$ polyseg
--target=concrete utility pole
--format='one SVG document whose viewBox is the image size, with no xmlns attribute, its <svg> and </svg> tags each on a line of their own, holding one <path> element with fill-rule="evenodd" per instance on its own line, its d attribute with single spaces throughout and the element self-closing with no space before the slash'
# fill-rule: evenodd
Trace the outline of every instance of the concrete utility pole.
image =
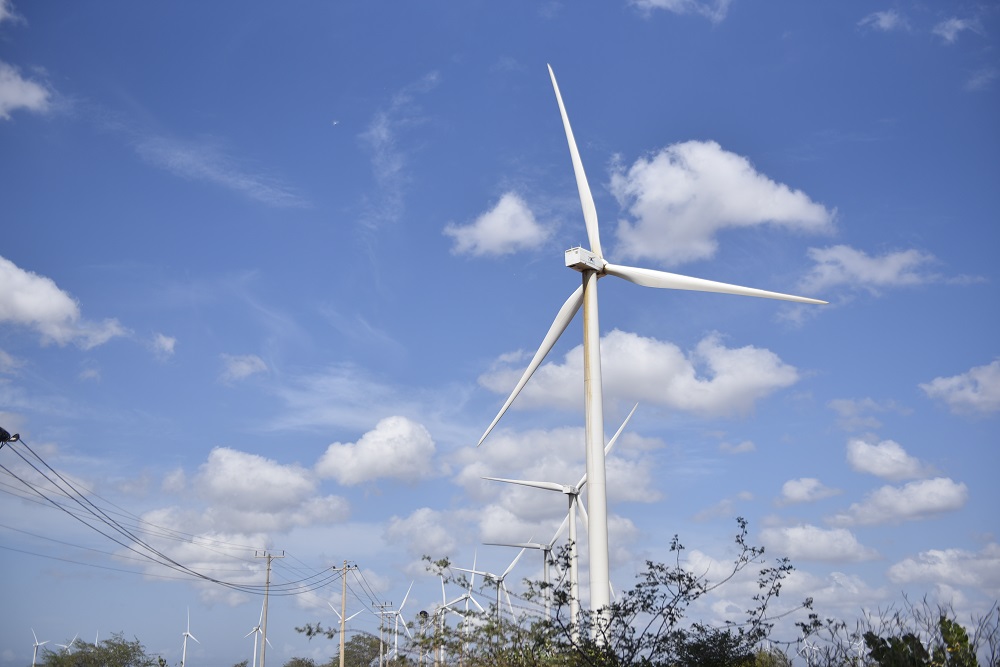
<svg viewBox="0 0 1000 667">
<path fill-rule="evenodd" d="M 263 551 L 255 551 L 255 558 L 267 558 L 266 578 L 262 628 L 260 651 L 260 662 L 259 667 L 265 667 L 265 654 L 267 642 L 266 635 L 267 628 L 268 608 L 269 586 L 270 581 L 271 563 L 274 558 L 285 558 L 284 550 L 278 556 L 266 550 Z"/>
<path fill-rule="evenodd" d="M 357 570 L 357 565 L 349 566 L 345 558 L 343 566 L 340 570 L 342 574 L 342 592 L 340 622 L 340 635 L 339 648 L 340 654 L 339 663 L 340 667 L 345 667 L 345 637 L 346 615 L 346 575 L 349 569 Z M 335 572 L 338 568 L 332 568 Z"/>
</svg>

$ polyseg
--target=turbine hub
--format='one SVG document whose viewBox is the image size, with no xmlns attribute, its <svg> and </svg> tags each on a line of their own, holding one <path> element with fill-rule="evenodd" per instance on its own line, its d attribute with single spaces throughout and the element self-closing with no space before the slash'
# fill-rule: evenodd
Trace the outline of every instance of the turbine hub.
<svg viewBox="0 0 1000 667">
<path fill-rule="evenodd" d="M 602 272 L 606 264 L 605 260 L 597 254 L 581 247 L 575 247 L 565 251 L 565 260 L 566 266 L 575 270 L 582 272 L 589 270 L 593 270 L 598 272 Z"/>
</svg>

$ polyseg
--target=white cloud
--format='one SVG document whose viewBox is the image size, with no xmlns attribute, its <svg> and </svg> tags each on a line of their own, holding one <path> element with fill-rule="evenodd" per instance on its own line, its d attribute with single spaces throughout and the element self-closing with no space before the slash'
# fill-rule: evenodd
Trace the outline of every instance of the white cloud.
<svg viewBox="0 0 1000 667">
<path fill-rule="evenodd" d="M 898 29 L 904 29 L 908 26 L 906 20 L 895 10 L 887 10 L 874 12 L 866 16 L 858 22 L 858 26 L 864 28 L 870 28 L 886 32 Z"/>
<path fill-rule="evenodd" d="M 503 195 L 494 208 L 482 214 L 471 224 L 464 226 L 450 224 L 445 227 L 444 233 L 455 241 L 451 251 L 455 254 L 468 254 L 476 256 L 509 254 L 523 249 L 531 249 L 543 243 L 549 236 L 550 231 L 538 223 L 533 213 L 521 197 L 515 193 L 509 192 Z"/>
<path fill-rule="evenodd" d="M 220 379 L 224 382 L 231 382 L 244 379 L 258 373 L 264 372 L 268 370 L 266 363 L 262 359 L 256 355 L 251 354 L 247 355 L 230 355 L 224 353 L 220 355 L 224 363 L 224 369 Z"/>
<path fill-rule="evenodd" d="M 962 374 L 949 377 L 938 377 L 928 383 L 918 385 L 930 398 L 941 400 L 955 413 L 978 413 L 985 414 L 1000 411 L 1000 360 L 996 360 L 987 365 L 975 367 Z"/>
<path fill-rule="evenodd" d="M 726 348 L 717 334 L 706 336 L 687 357 L 675 344 L 616 330 L 602 337 L 601 345 L 604 392 L 625 401 L 659 405 L 709 416 L 742 414 L 751 410 L 756 402 L 778 390 L 793 385 L 798 379 L 798 372 L 771 351 L 754 347 Z M 547 363 L 540 367 L 521 393 L 515 407 L 534 406 L 554 406 L 566 409 L 578 408 L 582 389 L 582 346 L 577 346 L 566 354 L 562 363 Z M 521 373 L 521 368 L 484 374 L 479 380 L 482 385 L 498 393 L 509 393 Z"/>
<path fill-rule="evenodd" d="M 165 335 L 161 333 L 154 334 L 152 341 L 153 352 L 158 356 L 162 358 L 170 357 L 174 354 L 176 343 L 176 338 Z"/>
<path fill-rule="evenodd" d="M 15 371 L 24 363 L 2 349 L 0 349 L 0 372 L 9 373 Z"/>
<path fill-rule="evenodd" d="M 437 473 L 434 463 L 435 445 L 430 434 L 423 425 L 401 416 L 393 416 L 381 420 L 374 429 L 365 434 L 354 444 L 331 443 L 316 465 L 316 471 L 322 477 L 335 479 L 342 485 L 353 485 L 381 478 L 393 478 L 409 482 L 434 477 Z"/>
<path fill-rule="evenodd" d="M 19 17 L 14 10 L 12 0 L 0 0 L 0 23 L 6 20 L 13 21 L 24 20 Z"/>
<path fill-rule="evenodd" d="M 72 342 L 85 349 L 96 347 L 115 337 L 125 335 L 127 331 L 114 319 L 108 319 L 100 323 L 81 320 L 79 306 L 74 299 L 56 286 L 55 282 L 50 279 L 22 269 L 6 258 L 0 257 L 0 322 L 30 327 L 40 333 L 43 344 L 53 342 L 61 346 Z"/>
<path fill-rule="evenodd" d="M 425 507 L 414 510 L 408 517 L 392 516 L 385 530 L 388 543 L 406 546 L 408 553 L 414 556 L 428 555 L 433 558 L 444 557 L 454 553 L 457 543 L 454 527 L 458 520 L 467 521 L 467 517 L 459 518 L 450 513 Z"/>
<path fill-rule="evenodd" d="M 891 566 L 888 571 L 889 579 L 895 583 L 902 584 L 919 582 L 968 587 L 974 590 L 982 591 L 992 596 L 1000 595 L 1000 544 L 990 543 L 977 553 L 961 549 L 930 550 L 920 553 L 916 558 L 907 558 Z"/>
<path fill-rule="evenodd" d="M 208 530 L 225 526 L 227 530 L 254 531 L 283 531 L 292 527 L 327 523 L 347 519 L 348 503 L 338 496 L 317 496 L 318 479 L 312 471 L 296 464 L 281 464 L 271 459 L 233 449 L 220 447 L 212 450 L 206 463 L 202 464 L 193 482 L 197 494 L 211 504 L 202 517 Z M 172 472 L 164 482 L 175 487 L 184 480 Z"/>
<path fill-rule="evenodd" d="M 816 264 L 800 284 L 801 289 L 811 292 L 817 292 L 833 287 L 843 285 L 876 293 L 879 288 L 917 285 L 935 281 L 939 278 L 922 270 L 926 265 L 934 261 L 934 257 L 913 249 L 889 253 L 875 257 L 845 245 L 838 245 L 826 248 L 810 248 L 808 254 Z"/>
<path fill-rule="evenodd" d="M 45 86 L 32 80 L 23 78 L 15 67 L 0 60 L 0 120 L 10 120 L 11 112 L 21 109 L 40 113 L 49 110 L 51 94 Z"/>
<path fill-rule="evenodd" d="M 856 471 L 871 474 L 894 481 L 924 477 L 934 473 L 931 467 L 906 453 L 902 446 L 891 440 L 886 440 L 873 444 L 859 438 L 848 440 L 847 449 L 847 459 L 851 467 Z"/>
<path fill-rule="evenodd" d="M 761 540 L 770 553 L 776 554 L 796 560 L 838 562 L 848 562 L 870 560 L 877 557 L 877 552 L 862 545 L 850 531 L 842 528 L 826 529 L 807 524 L 797 526 L 765 528 L 761 532 Z"/>
<path fill-rule="evenodd" d="M 840 494 L 841 490 L 828 487 L 815 478 L 801 478 L 786 481 L 782 487 L 782 495 L 780 503 L 784 505 L 813 502 Z"/>
<path fill-rule="evenodd" d="M 869 494 L 862 502 L 852 504 L 848 511 L 830 518 L 830 522 L 836 525 L 871 525 L 921 519 L 941 513 L 957 510 L 964 506 L 968 498 L 968 490 L 965 484 L 955 482 L 947 477 L 910 482 L 902 487 L 884 486 Z"/>
<path fill-rule="evenodd" d="M 693 14 L 702 16 L 717 24 L 725 19 L 732 0 L 630 0 L 632 4 L 647 14 L 655 9 L 660 9 L 678 14 Z"/>
<path fill-rule="evenodd" d="M 640 158 L 627 170 L 621 165 L 616 166 L 611 178 L 611 191 L 635 221 L 620 220 L 617 231 L 618 252 L 630 258 L 650 258 L 670 265 L 712 257 L 718 247 L 717 234 L 726 228 L 742 228 L 770 224 L 807 232 L 830 232 L 835 213 L 814 202 L 804 193 L 775 182 L 758 172 L 746 158 L 724 150 L 715 142 L 688 141 L 670 146 L 647 158 Z"/>
<path fill-rule="evenodd" d="M 954 43 L 957 39 L 960 33 L 966 30 L 970 30 L 979 33 L 981 30 L 977 21 L 969 19 L 961 19 L 953 17 L 940 22 L 931 30 L 934 34 L 939 36 L 948 44 Z"/>
</svg>

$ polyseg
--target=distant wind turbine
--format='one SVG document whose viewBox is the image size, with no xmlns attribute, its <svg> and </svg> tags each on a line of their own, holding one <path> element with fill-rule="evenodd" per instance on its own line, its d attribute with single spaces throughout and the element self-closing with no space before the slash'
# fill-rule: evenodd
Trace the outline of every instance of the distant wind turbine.
<svg viewBox="0 0 1000 667">
<path fill-rule="evenodd" d="M 50 642 L 47 640 L 39 643 L 37 636 L 32 628 L 33 639 L 34 637 L 33 652 L 32 667 L 35 667 L 36 663 L 38 648 Z"/>
<path fill-rule="evenodd" d="M 549 551 L 567 523 L 569 527 L 570 559 L 570 616 L 573 627 L 574 637 L 579 620 L 579 601 L 578 546 L 576 524 L 578 510 L 587 524 L 588 537 L 591 531 L 586 510 L 579 497 L 587 483 L 588 474 L 584 473 L 576 485 L 571 485 L 552 482 L 519 480 L 491 477 L 484 477 L 483 479 L 521 485 L 553 491 L 565 494 L 568 500 L 568 513 L 549 545 Z M 621 425 L 604 449 L 604 457 L 610 452 L 637 409 L 637 403 L 623 421 Z M 545 577 L 548 582 L 547 553 L 543 552 L 546 559 Z M 527 548 L 539 548 L 524 544 L 519 546 Z"/>
<path fill-rule="evenodd" d="M 650 269 L 611 264 L 603 258 L 596 208 L 566 111 L 553 71 L 550 65 L 548 69 L 560 112 L 576 179 L 590 250 L 577 247 L 566 251 L 565 264 L 582 274 L 582 283 L 564 303 L 534 356 L 510 395 L 480 440 L 480 445 L 504 414 L 583 305 L 583 329 L 584 379 L 587 471 L 590 490 L 588 495 L 591 524 L 589 539 L 591 610 L 601 613 L 610 603 L 609 561 L 606 474 L 604 456 L 604 425 L 597 283 L 600 278 L 611 275 L 645 287 L 710 292 L 784 300 L 800 303 L 822 304 L 826 302 L 820 300 L 723 283 Z"/>
<path fill-rule="evenodd" d="M 254 642 L 253 661 L 250 667 L 257 667 L 257 648 L 259 640 L 259 636 L 263 634 L 262 628 L 264 608 L 262 603 L 261 611 L 258 623 L 253 629 L 244 636 L 244 639 L 254 634 Z M 265 638 L 266 643 L 270 646 L 270 642 Z"/>
<path fill-rule="evenodd" d="M 79 635 L 76 633 L 71 641 L 67 644 L 56 644 L 56 646 L 63 648 L 64 652 L 68 654 L 71 653 L 77 639 Z"/>
<path fill-rule="evenodd" d="M 526 549 L 523 547 L 503 573 L 499 575 L 484 571 L 472 570 L 461 568 L 454 568 L 469 573 L 478 574 L 486 580 L 492 580 L 495 584 L 497 588 L 496 599 L 496 610 L 497 618 L 500 618 L 501 608 L 501 589 L 506 597 L 511 615 L 515 617 L 515 614 L 510 597 L 509 592 L 505 584 L 505 580 L 516 565 Z"/>
<path fill-rule="evenodd" d="M 187 629 L 182 635 L 183 639 L 182 652 L 182 659 L 179 667 L 186 667 L 186 650 L 188 637 L 197 643 L 201 643 L 190 632 L 190 613 L 188 607 L 187 616 Z"/>
</svg>

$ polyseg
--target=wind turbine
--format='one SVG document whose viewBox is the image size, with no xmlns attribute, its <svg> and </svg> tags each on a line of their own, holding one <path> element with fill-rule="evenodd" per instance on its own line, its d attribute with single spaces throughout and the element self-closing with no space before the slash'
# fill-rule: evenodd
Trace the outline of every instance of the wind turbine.
<svg viewBox="0 0 1000 667">
<path fill-rule="evenodd" d="M 610 604 L 609 560 L 605 463 L 602 451 L 604 447 L 604 426 L 597 284 L 601 277 L 614 276 L 645 287 L 711 292 L 784 300 L 800 303 L 824 304 L 820 300 L 718 282 L 655 270 L 612 264 L 603 259 L 596 208 L 566 111 L 553 70 L 549 65 L 549 72 L 564 127 L 579 194 L 590 250 L 578 247 L 567 250 L 565 256 L 566 266 L 582 273 L 582 283 L 563 304 L 537 351 L 507 400 L 478 443 L 483 442 L 560 337 L 582 305 L 584 310 L 583 319 L 584 380 L 587 472 L 590 486 L 589 501 L 592 528 L 589 533 L 591 609 L 599 613 Z"/>
<path fill-rule="evenodd" d="M 565 494 L 568 500 L 568 512 L 549 545 L 549 551 L 568 522 L 569 529 L 570 557 L 570 616 L 573 626 L 574 638 L 579 620 L 579 596 L 578 551 L 576 520 L 578 509 L 587 526 L 588 536 L 592 533 L 586 510 L 579 497 L 588 480 L 588 473 L 584 473 L 576 485 L 563 484 L 551 482 L 519 480 L 490 477 L 484 477 L 484 479 L 544 489 Z M 637 403 L 623 421 L 621 425 L 604 449 L 602 461 L 612 449 L 637 408 Z M 547 553 L 542 551 L 546 558 L 545 581 L 548 582 Z M 527 548 L 536 548 L 525 544 L 520 546 Z"/>
<path fill-rule="evenodd" d="M 50 642 L 47 640 L 39 643 L 37 636 L 32 629 L 33 639 L 34 637 L 33 652 L 32 667 L 35 667 L 36 663 L 38 648 Z"/>
<path fill-rule="evenodd" d="M 256 658 L 257 660 L 257 648 L 259 641 L 259 635 L 263 634 L 262 628 L 264 608 L 262 602 L 262 608 L 258 623 L 253 629 L 244 636 L 244 639 L 254 634 L 254 642 L 253 661 L 250 667 L 257 667 Z M 271 643 L 265 638 L 268 646 Z"/>
<path fill-rule="evenodd" d="M 182 652 L 182 659 L 179 667 L 185 667 L 186 663 L 186 647 L 188 638 L 190 638 L 197 643 L 201 643 L 190 632 L 190 613 L 188 607 L 187 614 L 187 629 L 182 635 L 183 639 Z"/>
<path fill-rule="evenodd" d="M 56 646 L 62 647 L 65 653 L 70 654 L 79 635 L 78 636 L 78 632 L 71 641 L 67 644 L 56 644 Z"/>
<path fill-rule="evenodd" d="M 496 612 L 498 619 L 501 611 L 501 589 L 506 597 L 512 617 L 515 616 L 508 589 L 505 584 L 505 579 L 513 569 L 527 548 L 522 548 L 518 554 L 513 560 L 503 573 L 499 575 L 484 571 L 471 570 L 462 568 L 455 568 L 462 571 L 480 575 L 485 579 L 492 579 L 497 586 L 496 603 Z"/>
<path fill-rule="evenodd" d="M 412 589 L 413 582 L 412 581 L 407 591 L 399 608 L 390 612 L 394 619 L 394 646 L 390 654 L 394 660 L 398 655 L 398 639 L 399 635 L 398 631 L 399 627 L 399 622 L 402 610 L 406 603 L 409 594 Z M 404 619 L 403 627 L 407 635 L 412 639 L 412 635 L 409 630 Z"/>
</svg>

